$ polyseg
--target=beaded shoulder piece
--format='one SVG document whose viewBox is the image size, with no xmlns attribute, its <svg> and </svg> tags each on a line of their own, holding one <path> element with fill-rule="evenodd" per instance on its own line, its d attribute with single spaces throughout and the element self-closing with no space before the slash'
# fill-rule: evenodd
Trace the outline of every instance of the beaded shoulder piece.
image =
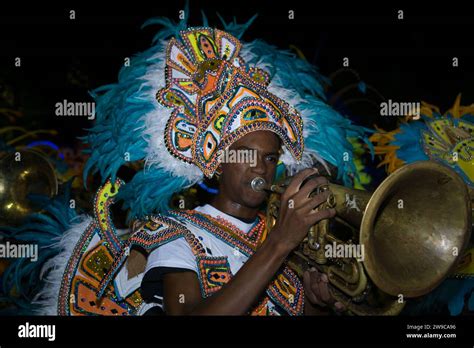
<svg viewBox="0 0 474 348">
<path fill-rule="evenodd" d="M 73 252 L 67 263 L 60 286 L 58 301 L 58 315 L 82 316 L 87 315 L 135 315 L 142 302 L 138 289 L 123 297 L 113 283 L 107 283 L 100 296 L 98 294 L 106 276 L 114 266 L 118 256 L 124 251 L 124 243 L 119 237 L 110 218 L 109 207 L 123 182 L 118 178 L 114 184 L 108 181 L 98 190 L 94 203 L 94 219 L 83 233 L 75 247 Z"/>
<path fill-rule="evenodd" d="M 185 211 L 175 211 L 169 212 L 172 216 L 180 220 L 185 221 L 205 230 L 241 252 L 247 256 L 251 256 L 265 239 L 265 222 L 263 215 L 259 215 L 257 224 L 247 233 L 245 233 L 235 226 L 224 219 L 212 217 L 212 216 L 193 210 L 189 210 Z"/>
<path fill-rule="evenodd" d="M 123 183 L 119 178 L 113 185 L 109 179 L 97 192 L 94 201 L 94 218 L 77 243 L 65 269 L 59 292 L 58 314 L 63 315 L 135 315 L 143 302 L 138 289 L 124 297 L 115 286 L 117 274 L 129 255 L 130 249 L 133 245 L 138 245 L 149 251 L 178 238 L 184 238 L 188 242 L 196 256 L 201 258 L 205 262 L 210 262 L 205 257 L 205 252 L 201 244 L 185 226 L 169 218 L 162 216 L 152 216 L 143 221 L 137 221 L 134 225 L 131 236 L 127 239 L 121 239 L 115 228 L 111 218 L 109 208 Z M 206 287 L 211 289 L 217 282 Z"/>
</svg>

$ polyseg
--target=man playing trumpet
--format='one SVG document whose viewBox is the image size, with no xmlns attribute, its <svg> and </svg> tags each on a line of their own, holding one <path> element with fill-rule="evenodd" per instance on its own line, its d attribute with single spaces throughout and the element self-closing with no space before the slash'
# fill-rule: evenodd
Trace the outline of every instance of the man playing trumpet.
<svg viewBox="0 0 474 348">
<path fill-rule="evenodd" d="M 310 193 L 319 186 L 327 183 L 327 179 L 323 177 L 312 178 L 302 185 L 306 178 L 317 173 L 317 169 L 306 169 L 296 175 L 281 197 L 281 209 L 277 223 L 252 256 L 247 257 L 232 247 L 225 249 L 231 252 L 232 260 L 237 259 L 241 262 L 235 266 L 238 270 L 221 289 L 208 298 L 201 297 L 200 283 L 196 267 L 191 268 L 194 261 L 192 250 L 179 240 L 166 244 L 152 252 L 149 257 L 148 271 L 141 289 L 152 299 L 150 295 L 162 297 L 166 313 L 176 315 L 195 314 L 204 314 L 242 315 L 247 314 L 258 301 L 281 267 L 289 253 L 305 238 L 310 227 L 321 220 L 334 216 L 334 209 L 317 210 L 315 209 L 328 198 L 329 191 L 309 197 Z M 257 192 L 252 189 L 251 180 L 258 175 L 269 182 L 273 180 L 280 150 L 280 140 L 274 133 L 266 131 L 257 131 L 247 135 L 233 144 L 230 149 L 243 148 L 257 151 L 257 165 L 253 168 L 247 163 L 222 163 L 219 184 L 219 193 L 210 204 L 196 210 L 208 214 L 215 218 L 224 219 L 230 224 L 235 223 L 244 235 L 262 220 L 259 210 L 268 195 L 266 191 Z M 338 311 L 343 309 L 340 303 L 336 303 L 329 295 L 327 277 L 315 269 L 305 273 L 302 289 L 305 295 L 304 314 L 314 314 L 327 312 L 328 308 L 334 306 Z M 212 234 L 205 230 L 200 233 L 206 236 L 206 245 L 218 247 L 218 242 Z M 281 309 L 270 303 L 266 305 L 276 314 L 280 313 Z M 163 292 L 157 294 L 149 291 L 157 290 L 161 281 Z"/>
<path fill-rule="evenodd" d="M 189 30 L 181 34 L 184 47 L 174 39 L 169 43 L 167 61 L 168 75 L 187 76 L 179 80 L 167 80 L 166 87 L 157 93 L 159 103 L 175 109 L 167 126 L 165 138 L 168 151 L 176 157 L 198 166 L 206 176 L 219 175 L 219 192 L 211 203 L 189 211 L 173 211 L 167 216 L 176 222 L 181 238 L 157 241 L 149 256 L 142 286 L 142 293 L 146 302 L 155 307 L 146 313 L 162 312 L 173 315 L 245 315 L 315 314 L 327 312 L 332 308 L 341 311 L 344 307 L 329 295 L 327 276 L 313 269 L 305 273 L 303 282 L 284 264 L 288 255 L 306 236 L 310 227 L 320 221 L 334 216 L 334 209 L 316 209 L 327 200 L 329 192 L 310 195 L 318 186 L 328 184 L 325 177 L 307 178 L 316 174 L 318 170 L 310 168 L 298 172 L 281 196 L 281 208 L 276 225 L 269 231 L 259 210 L 267 198 L 268 192 L 254 190 L 252 180 L 259 177 L 269 183 L 273 181 L 283 145 L 295 160 L 301 160 L 304 140 L 302 136 L 303 121 L 297 111 L 266 89 L 270 79 L 264 71 L 256 68 L 246 69 L 239 54 L 240 43 L 227 33 L 206 28 Z M 230 151 L 248 150 L 256 153 L 257 163 L 218 163 L 216 153 L 223 150 Z M 188 105 L 191 99 L 197 100 L 194 111 Z M 135 234 L 150 234 L 149 230 L 143 228 Z M 155 217 L 155 223 L 166 224 L 160 217 Z M 224 51 L 231 54 L 220 56 Z"/>
</svg>

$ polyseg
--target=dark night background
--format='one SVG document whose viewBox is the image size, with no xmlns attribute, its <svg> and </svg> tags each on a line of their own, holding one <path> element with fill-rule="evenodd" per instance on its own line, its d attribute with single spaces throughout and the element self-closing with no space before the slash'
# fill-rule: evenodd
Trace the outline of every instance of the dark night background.
<svg viewBox="0 0 474 348">
<path fill-rule="evenodd" d="M 329 76 L 341 68 L 343 57 L 350 57 L 350 66 L 371 89 L 365 96 L 354 90 L 350 91 L 334 104 L 335 108 L 349 115 L 359 123 L 369 126 L 376 124 L 387 129 L 393 129 L 396 119 L 377 116 L 375 107 L 385 98 L 405 102 L 424 101 L 439 106 L 442 112 L 451 107 L 458 93 L 462 92 L 462 105 L 474 104 L 474 48 L 472 37 L 474 18 L 467 6 L 454 3 L 439 5 L 426 4 L 417 8 L 401 5 L 342 4 L 326 2 L 292 2 L 281 3 L 260 1 L 234 2 L 190 1 L 190 25 L 202 25 L 200 10 L 204 10 L 211 25 L 222 28 L 216 15 L 218 11 L 228 22 L 235 16 L 240 24 L 256 13 L 260 15 L 241 39 L 248 41 L 260 38 L 286 50 L 295 45 L 308 60 L 318 66 L 322 75 Z M 125 58 L 148 48 L 155 33 L 159 28 L 155 26 L 139 28 L 148 18 L 165 16 L 178 20 L 178 11 L 184 8 L 184 1 L 116 2 L 107 3 L 42 5 L 18 2 L 0 5 L 0 77 L 1 91 L 12 107 L 23 111 L 24 115 L 19 122 L 31 129 L 40 128 L 55 128 L 61 133 L 53 140 L 59 145 L 70 143 L 92 124 L 85 117 L 63 118 L 54 116 L 54 104 L 65 99 L 69 101 L 90 101 L 88 91 L 105 84 L 116 82 L 118 72 Z M 329 96 L 358 81 L 352 73 L 342 73 L 334 77 Z M 404 10 L 405 19 L 401 22 L 397 18 L 397 9 Z M 14 57 L 22 57 L 22 66 L 18 68 L 14 66 Z M 452 67 L 452 57 L 459 57 L 459 68 Z M 70 9 L 76 10 L 76 20 L 69 20 Z M 295 10 L 295 20 L 288 20 L 289 9 Z M 354 98 L 359 101 L 348 106 L 343 103 Z M 0 125 L 6 126 L 6 120 L 2 118 Z"/>
<path fill-rule="evenodd" d="M 282 49 L 297 49 L 326 76 L 331 78 L 332 85 L 327 87 L 328 103 L 358 124 L 372 128 L 376 125 L 386 130 L 393 130 L 397 125 L 397 117 L 380 117 L 380 103 L 388 99 L 401 102 L 425 102 L 439 107 L 442 113 L 451 108 L 458 94 L 462 93 L 461 105 L 474 105 L 474 15 L 468 2 L 427 2 L 416 7 L 398 2 L 391 4 L 375 2 L 304 1 L 203 1 L 191 0 L 188 24 L 193 27 L 202 25 L 201 9 L 205 12 L 211 26 L 223 29 L 216 11 L 229 23 L 235 17 L 238 23 L 244 23 L 258 12 L 258 17 L 242 37 L 244 42 L 262 39 Z M 185 8 L 185 0 L 123 1 L 67 3 L 48 4 L 5 0 L 0 5 L 0 144 L 3 128 L 14 125 L 29 129 L 56 129 L 58 134 L 41 137 L 52 141 L 60 147 L 78 147 L 79 139 L 93 123 L 85 117 L 55 117 L 55 104 L 64 100 L 84 102 L 93 101 L 88 92 L 106 84 L 115 83 L 125 58 L 148 49 L 159 26 L 140 27 L 146 20 L 156 17 L 167 17 L 179 22 L 179 11 Z M 376 169 L 375 162 L 369 170 L 373 176 L 373 187 L 387 175 L 382 168 Z M 78 197 L 83 207 L 92 208 L 89 203 L 94 190 Z M 2 113 L 6 109 L 21 111 L 22 117 L 9 118 Z M 351 71 L 341 70 L 344 56 L 349 58 Z M 356 88 L 361 80 L 369 87 L 366 94 Z M 295 20 L 288 20 L 288 10 L 295 10 Z M 404 20 L 397 20 L 397 10 L 404 10 Z M 459 58 L 459 67 L 452 67 L 452 57 Z M 15 57 L 21 57 L 21 67 L 15 67 Z M 75 10 L 76 19 L 69 19 L 69 10 Z"/>
</svg>

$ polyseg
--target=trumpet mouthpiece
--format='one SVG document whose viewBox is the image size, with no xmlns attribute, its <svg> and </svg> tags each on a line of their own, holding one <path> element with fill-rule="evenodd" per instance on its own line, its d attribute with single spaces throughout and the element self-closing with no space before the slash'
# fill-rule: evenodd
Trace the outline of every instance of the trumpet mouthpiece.
<svg viewBox="0 0 474 348">
<path fill-rule="evenodd" d="M 255 177 L 251 182 L 251 186 L 254 191 L 260 192 L 266 189 L 267 184 L 265 179 L 264 179 L 260 177 Z"/>
</svg>

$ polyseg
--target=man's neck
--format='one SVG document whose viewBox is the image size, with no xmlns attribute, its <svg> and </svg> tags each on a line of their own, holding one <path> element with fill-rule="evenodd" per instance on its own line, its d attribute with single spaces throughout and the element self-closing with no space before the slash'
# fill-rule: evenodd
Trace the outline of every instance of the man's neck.
<svg viewBox="0 0 474 348">
<path fill-rule="evenodd" d="M 244 206 L 240 204 L 224 198 L 218 195 L 210 204 L 215 208 L 225 213 L 246 223 L 251 223 L 257 218 L 258 208 L 252 208 Z"/>
</svg>

